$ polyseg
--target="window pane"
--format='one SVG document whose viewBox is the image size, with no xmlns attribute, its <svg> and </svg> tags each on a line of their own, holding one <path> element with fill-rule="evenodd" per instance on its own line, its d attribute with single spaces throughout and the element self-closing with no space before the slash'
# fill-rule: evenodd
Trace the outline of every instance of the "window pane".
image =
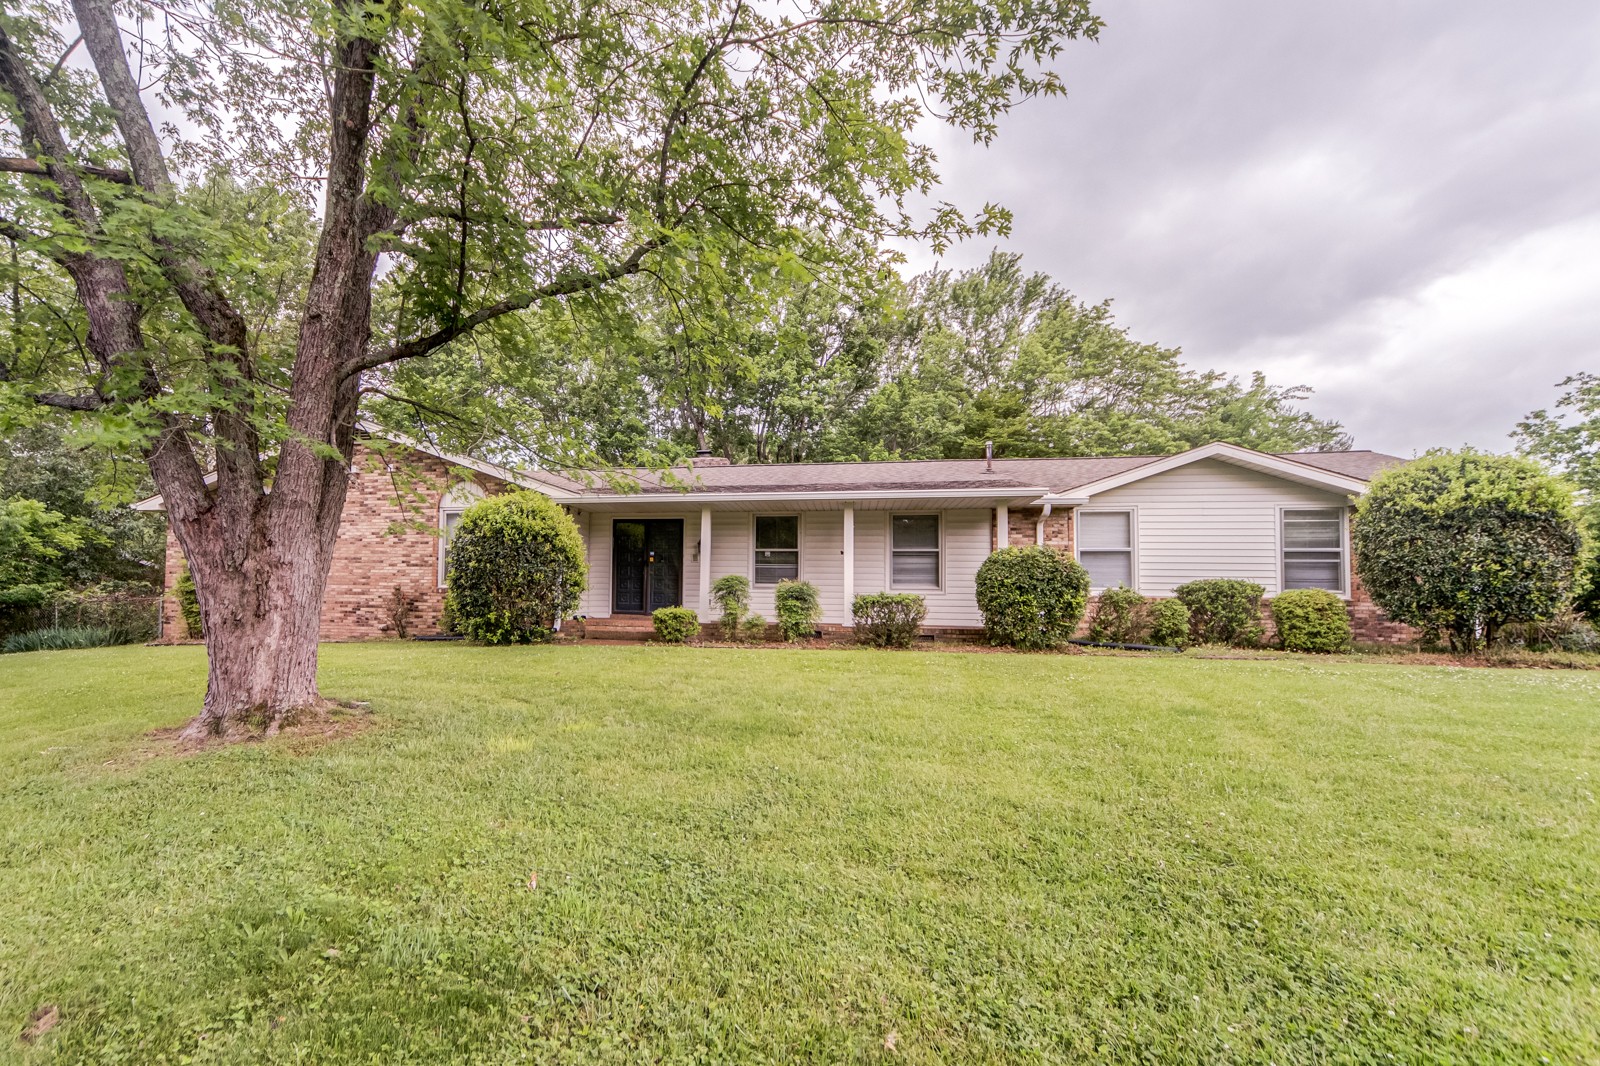
<svg viewBox="0 0 1600 1066">
<path fill-rule="evenodd" d="M 1078 545 L 1082 550 L 1131 549 L 1131 512 L 1079 512 Z"/>
<path fill-rule="evenodd" d="M 758 516 L 755 521 L 755 546 L 759 549 L 787 549 L 794 550 L 799 548 L 798 533 L 799 520 L 797 516 Z"/>
<path fill-rule="evenodd" d="M 1080 551 L 1080 561 L 1089 574 L 1091 588 L 1096 589 L 1110 588 L 1119 585 L 1133 586 L 1131 567 L 1131 552 L 1126 550 L 1116 551 Z"/>
<path fill-rule="evenodd" d="M 1319 588 L 1335 591 L 1342 591 L 1342 556 L 1340 552 L 1317 551 L 1287 553 L 1284 565 L 1284 585 L 1286 589 Z"/>
<path fill-rule="evenodd" d="M 937 551 L 897 551 L 892 556 L 892 584 L 896 587 L 937 587 L 939 582 L 939 556 Z"/>
<path fill-rule="evenodd" d="M 937 515 L 923 515 L 905 516 L 897 515 L 892 518 L 893 536 L 893 548 L 897 550 L 908 549 L 918 549 L 935 550 L 939 549 L 939 523 Z"/>
<path fill-rule="evenodd" d="M 1340 549 L 1341 543 L 1342 525 L 1339 512 L 1330 510 L 1314 511 L 1284 511 L 1284 548 L 1289 549 L 1317 548 L 1322 549 Z"/>
<path fill-rule="evenodd" d="M 758 550 L 755 554 L 755 583 L 760 584 L 775 584 L 784 579 L 794 580 L 799 578 L 799 555 L 798 551 Z"/>
</svg>

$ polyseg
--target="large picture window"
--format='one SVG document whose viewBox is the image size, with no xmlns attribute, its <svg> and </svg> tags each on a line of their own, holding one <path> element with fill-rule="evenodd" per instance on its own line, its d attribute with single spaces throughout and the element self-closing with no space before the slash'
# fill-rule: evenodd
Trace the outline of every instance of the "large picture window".
<svg viewBox="0 0 1600 1066">
<path fill-rule="evenodd" d="M 938 514 L 920 515 L 894 515 L 891 519 L 891 585 L 895 588 L 938 588 L 940 584 L 940 528 Z"/>
<path fill-rule="evenodd" d="M 1283 589 L 1319 588 L 1343 593 L 1345 585 L 1343 514 L 1340 509 L 1318 509 L 1314 510 L 1286 510 L 1282 512 Z"/>
<path fill-rule="evenodd" d="M 1133 518 L 1131 510 L 1108 511 L 1078 511 L 1076 539 L 1078 559 L 1089 574 L 1091 590 L 1102 590 L 1118 586 L 1135 587 L 1133 568 Z"/>
<path fill-rule="evenodd" d="M 799 576 L 799 517 L 794 515 L 784 516 L 757 516 L 755 520 L 754 583 L 760 585 L 774 585 L 783 580 L 797 580 Z"/>
</svg>

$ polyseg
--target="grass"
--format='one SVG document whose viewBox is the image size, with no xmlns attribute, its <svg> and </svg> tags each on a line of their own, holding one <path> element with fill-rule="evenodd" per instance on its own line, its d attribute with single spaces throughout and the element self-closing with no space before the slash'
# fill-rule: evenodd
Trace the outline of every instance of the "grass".
<svg viewBox="0 0 1600 1066">
<path fill-rule="evenodd" d="M 197 704 L 205 673 L 199 648 L 131 648 L 12 656 L 0 661 L 0 985 L 0 1057 L 21 1062 L 360 1062 L 883 1061 L 1600 1062 L 1600 675 L 1274 660 L 582 647 L 506 649 L 390 644 L 324 648 L 324 692 L 371 702 L 380 726 L 332 744 L 262 743 L 184 757 L 156 753 L 145 731 L 180 723 Z M 48 1004 L 60 1023 L 29 1046 L 15 1037 Z"/>
</svg>

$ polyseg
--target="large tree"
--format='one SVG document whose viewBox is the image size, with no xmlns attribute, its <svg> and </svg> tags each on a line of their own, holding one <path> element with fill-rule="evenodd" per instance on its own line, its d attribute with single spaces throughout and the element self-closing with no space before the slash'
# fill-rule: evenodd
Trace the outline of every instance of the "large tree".
<svg viewBox="0 0 1600 1066">
<path fill-rule="evenodd" d="M 95 417 L 108 444 L 136 450 L 148 464 L 197 583 L 210 665 L 204 708 L 190 729 L 206 735 L 315 704 L 318 613 L 344 500 L 362 390 L 382 367 L 426 357 L 549 301 L 600 294 L 620 279 L 645 274 L 691 297 L 735 254 L 784 267 L 866 259 L 888 235 L 942 241 L 1005 224 L 1003 212 L 986 207 L 974 223 L 944 205 L 919 224 L 905 205 L 932 189 L 936 160 L 917 138 L 921 124 L 944 120 L 985 141 L 1014 100 L 1062 88 L 1053 68 L 1062 40 L 1099 31 L 1085 0 L 822 0 L 777 8 L 734 0 L 699 2 L 532 0 L 183 0 L 154 8 L 105 0 L 38 0 L 0 16 L 0 90 L 9 120 L 0 230 L 38 270 L 67 278 L 82 324 L 83 359 L 7 360 L 7 396 Z M 312 264 L 302 295 L 282 304 L 281 345 L 254 332 L 248 308 L 273 297 L 260 251 L 271 222 L 212 209 L 193 191 L 218 170 L 284 195 L 321 196 Z"/>
</svg>

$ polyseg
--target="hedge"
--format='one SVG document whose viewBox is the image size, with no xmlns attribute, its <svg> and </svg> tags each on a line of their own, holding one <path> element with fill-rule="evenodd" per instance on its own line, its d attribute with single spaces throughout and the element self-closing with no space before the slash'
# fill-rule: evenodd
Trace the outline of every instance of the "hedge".
<svg viewBox="0 0 1600 1066">
<path fill-rule="evenodd" d="M 1066 551 L 1049 547 L 1005 547 L 991 554 L 979 568 L 976 578 L 976 596 L 990 643 L 1028 649 L 1054 648 L 1071 638 L 1082 618 L 1088 595 L 1089 581 L 1087 573 Z"/>
<path fill-rule="evenodd" d="M 910 647 L 915 640 L 928 611 L 923 596 L 907 593 L 879 593 L 856 596 L 852 605 L 852 615 L 856 640 L 861 643 L 879 647 Z"/>
</svg>

